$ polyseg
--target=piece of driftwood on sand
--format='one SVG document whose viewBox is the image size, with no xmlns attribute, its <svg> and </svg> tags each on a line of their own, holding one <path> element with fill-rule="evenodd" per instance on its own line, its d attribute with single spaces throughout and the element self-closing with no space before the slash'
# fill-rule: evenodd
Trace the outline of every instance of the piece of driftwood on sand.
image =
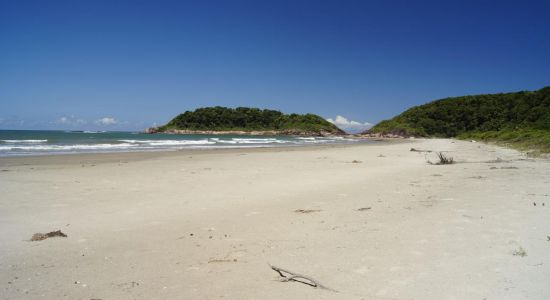
<svg viewBox="0 0 550 300">
<path fill-rule="evenodd" d="M 57 237 L 67 237 L 67 235 L 60 230 L 56 230 L 58 231 L 54 231 L 46 233 L 36 233 L 31 237 L 30 241 L 40 241 L 48 238 Z"/>
<path fill-rule="evenodd" d="M 271 269 L 278 273 L 284 279 L 280 279 L 284 282 L 293 281 L 308 285 L 317 288 L 328 290 L 333 292 L 337 292 L 336 290 L 332 289 L 321 284 L 316 280 L 308 276 L 299 274 L 296 273 L 288 270 L 271 265 L 268 265 L 272 268 Z"/>
</svg>

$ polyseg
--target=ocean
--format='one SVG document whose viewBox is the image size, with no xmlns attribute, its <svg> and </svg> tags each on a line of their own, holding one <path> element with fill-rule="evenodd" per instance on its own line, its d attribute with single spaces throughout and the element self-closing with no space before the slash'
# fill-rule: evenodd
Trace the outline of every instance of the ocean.
<svg viewBox="0 0 550 300">
<path fill-rule="evenodd" d="M 112 152 L 159 151 L 190 149 L 237 148 L 295 146 L 321 144 L 333 144 L 366 142 L 360 139 L 344 137 L 309 137 L 275 136 L 225 135 L 207 135 L 193 134 L 185 135 L 163 134 L 147 134 L 139 132 L 74 131 L 48 131 L 26 130 L 0 130 L 0 156 L 46 155 L 53 154 Z"/>
</svg>

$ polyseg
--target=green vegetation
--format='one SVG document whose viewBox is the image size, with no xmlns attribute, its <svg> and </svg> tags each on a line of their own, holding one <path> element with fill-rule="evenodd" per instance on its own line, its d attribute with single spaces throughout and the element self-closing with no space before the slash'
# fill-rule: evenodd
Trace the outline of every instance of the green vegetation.
<svg viewBox="0 0 550 300">
<path fill-rule="evenodd" d="M 505 129 L 500 131 L 474 132 L 461 134 L 457 138 L 464 139 L 474 139 L 497 143 L 504 145 L 508 145 L 521 150 L 534 150 L 543 153 L 550 153 L 550 130 L 523 129 L 511 130 Z"/>
<path fill-rule="evenodd" d="M 512 252 L 512 255 L 517 256 L 523 257 L 527 256 L 527 252 L 520 246 L 520 247 Z"/>
<path fill-rule="evenodd" d="M 382 121 L 371 129 L 368 133 L 394 134 L 404 136 L 472 138 L 509 144 L 515 147 L 526 149 L 537 149 L 543 152 L 550 152 L 550 86 L 537 91 L 479 95 L 449 98 L 434 101 L 430 103 L 412 108 L 389 120 Z"/>
<path fill-rule="evenodd" d="M 195 111 L 188 111 L 179 115 L 163 126 L 156 129 L 160 131 L 182 130 L 199 131 L 276 131 L 285 134 L 343 134 L 344 132 L 331 123 L 319 116 L 312 114 L 298 115 L 300 114 L 292 114 L 288 115 L 274 110 L 240 107 L 235 109 L 217 106 L 196 109 Z"/>
</svg>

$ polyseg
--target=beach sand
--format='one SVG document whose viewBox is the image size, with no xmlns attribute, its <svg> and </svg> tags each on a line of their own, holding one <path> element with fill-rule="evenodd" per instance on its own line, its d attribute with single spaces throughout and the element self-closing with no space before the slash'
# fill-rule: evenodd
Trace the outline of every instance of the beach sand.
<svg viewBox="0 0 550 300">
<path fill-rule="evenodd" d="M 0 299 L 386 299 L 550 299 L 550 160 L 530 159 L 516 151 L 473 142 L 433 139 L 351 146 L 280 149 L 252 149 L 158 153 L 92 154 L 0 159 Z M 316 288 L 297 282 L 283 282 L 269 264 L 309 276 L 335 291 Z M 423 150 L 444 151 L 458 162 L 451 165 L 429 165 L 426 160 L 435 161 L 435 153 L 409 151 L 411 147 Z M 60 230 L 69 236 L 29 242 L 34 233 L 45 233 Z"/>
</svg>

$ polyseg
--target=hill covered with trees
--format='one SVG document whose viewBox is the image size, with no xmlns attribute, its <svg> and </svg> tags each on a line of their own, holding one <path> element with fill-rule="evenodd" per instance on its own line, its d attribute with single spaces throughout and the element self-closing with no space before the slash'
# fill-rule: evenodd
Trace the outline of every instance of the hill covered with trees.
<svg viewBox="0 0 550 300">
<path fill-rule="evenodd" d="M 282 112 L 274 110 L 242 107 L 234 108 L 236 109 L 216 106 L 196 109 L 195 111 L 187 111 L 177 116 L 165 125 L 148 130 L 152 132 L 191 133 L 218 133 L 269 134 L 310 135 L 339 135 L 346 134 L 340 129 L 316 114 L 283 114 Z"/>
<path fill-rule="evenodd" d="M 438 100 L 422 105 L 414 107 L 389 120 L 382 121 L 365 133 L 370 134 L 392 134 L 404 136 L 476 138 L 484 140 L 506 142 L 525 148 L 536 148 L 550 153 L 550 86 L 536 91 L 524 91 L 511 93 L 487 94 L 449 98 Z"/>
</svg>

